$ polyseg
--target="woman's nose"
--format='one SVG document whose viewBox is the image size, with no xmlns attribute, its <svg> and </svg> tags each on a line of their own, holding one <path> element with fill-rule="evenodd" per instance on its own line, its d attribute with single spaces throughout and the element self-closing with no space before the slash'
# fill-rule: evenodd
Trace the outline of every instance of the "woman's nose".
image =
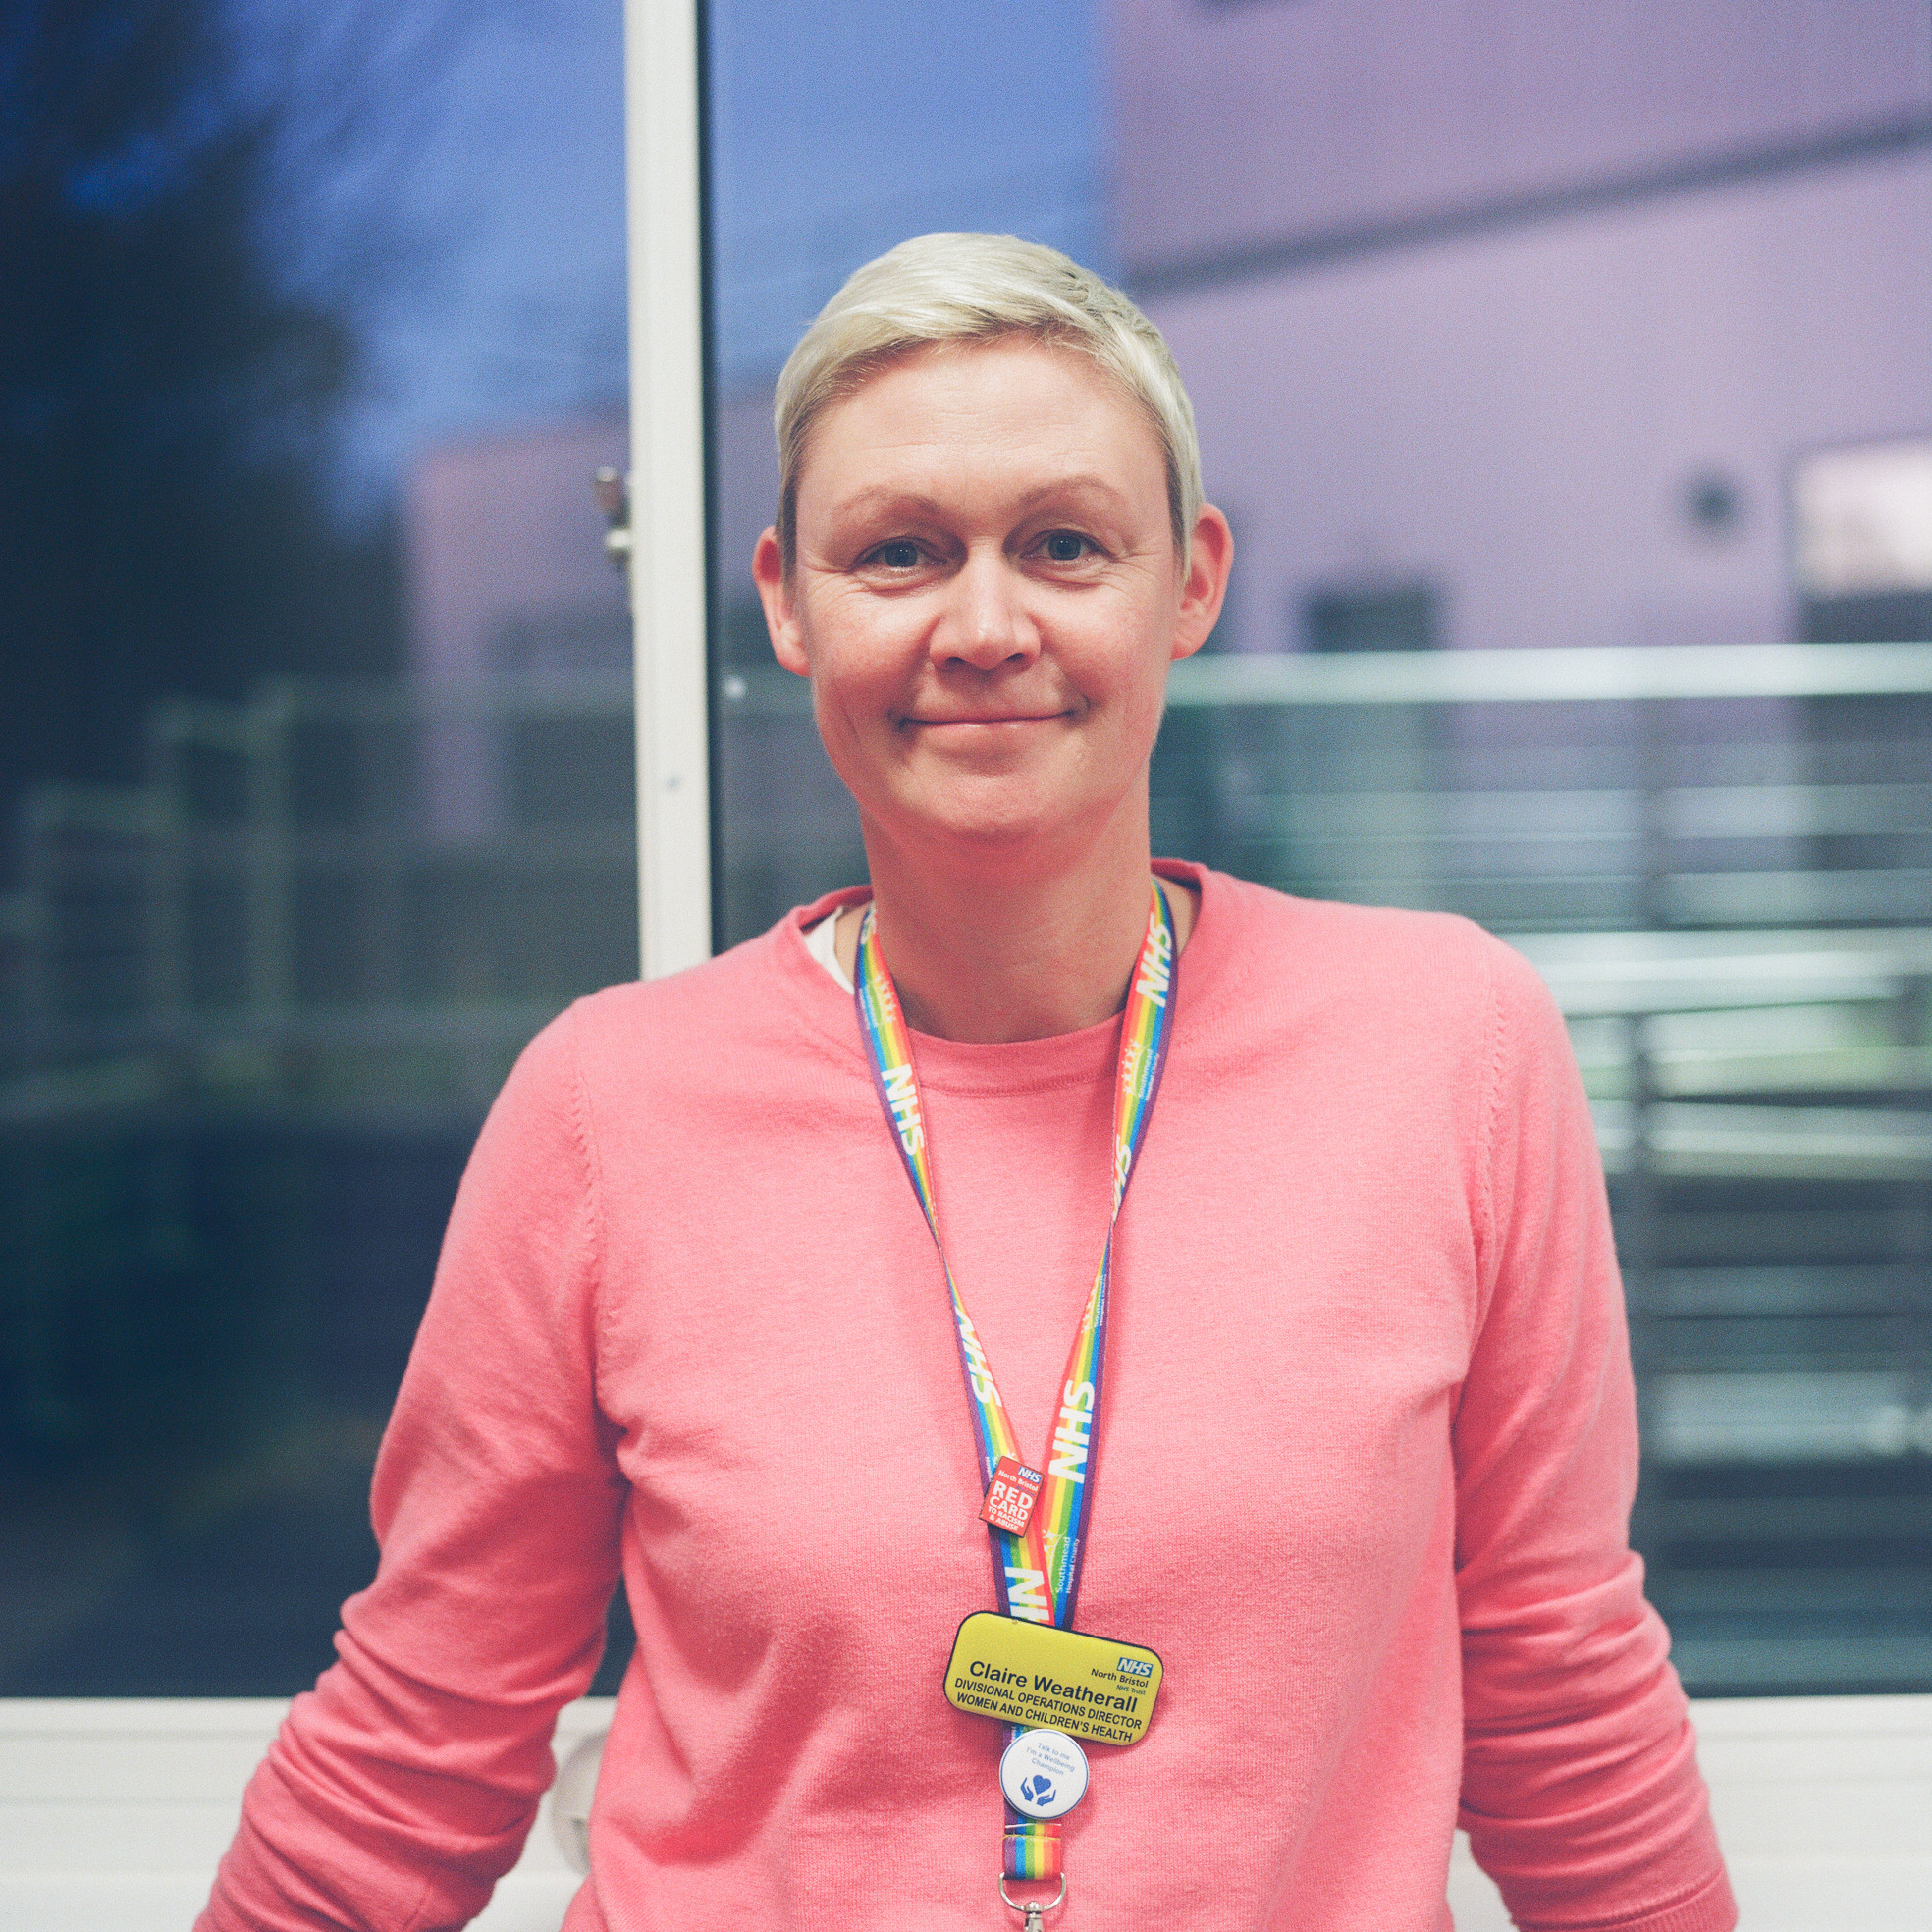
<svg viewBox="0 0 1932 1932">
<path fill-rule="evenodd" d="M 1004 555 L 969 555 L 951 583 L 931 640 L 932 656 L 937 663 L 961 663 L 989 671 L 1009 661 L 1028 662 L 1039 655 L 1040 635 L 1024 605 L 1023 584 Z"/>
</svg>

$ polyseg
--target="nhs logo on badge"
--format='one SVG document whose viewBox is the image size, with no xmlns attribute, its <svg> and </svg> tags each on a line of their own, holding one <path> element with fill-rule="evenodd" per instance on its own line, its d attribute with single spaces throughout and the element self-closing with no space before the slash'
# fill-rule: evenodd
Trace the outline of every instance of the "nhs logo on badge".
<svg viewBox="0 0 1932 1932">
<path fill-rule="evenodd" d="M 1118 1660 L 1118 1669 L 1121 1674 L 1145 1678 L 1152 1676 L 1152 1661 L 1121 1656 Z"/>
</svg>

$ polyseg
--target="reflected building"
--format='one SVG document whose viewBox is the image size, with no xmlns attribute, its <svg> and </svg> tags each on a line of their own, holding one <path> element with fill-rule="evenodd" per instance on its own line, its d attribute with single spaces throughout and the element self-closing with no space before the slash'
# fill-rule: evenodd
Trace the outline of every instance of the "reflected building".
<svg viewBox="0 0 1932 1932">
<path fill-rule="evenodd" d="M 1800 634 L 1786 510 L 1791 467 L 1817 447 L 1924 433 L 1932 423 L 1932 20 L 1911 0 L 1824 9 L 1808 0 L 1701 0 L 1693 7 L 1551 10 L 1525 0 L 1445 9 L 1404 0 L 1202 6 L 1191 0 L 1114 0 L 1120 265 L 1188 371 L 1211 485 L 1236 519 L 1244 581 L 1232 644 L 1252 651 L 1371 645 L 1392 596 L 1431 604 L 1428 642 L 1482 647 L 1759 642 Z"/>
<path fill-rule="evenodd" d="M 631 668 L 630 620 L 623 580 L 604 553 L 590 480 L 599 468 L 624 469 L 628 428 L 620 419 L 589 419 L 478 436 L 429 449 L 412 463 L 406 485 L 404 518 L 411 681 L 430 704 L 481 690 L 626 691 Z M 487 735 L 446 726 L 429 741 L 425 806 L 429 826 L 437 835 L 460 842 L 486 836 L 504 824 L 519 775 L 504 768 L 501 745 Z M 582 773 L 583 783 L 609 791 L 610 774 Z"/>
</svg>

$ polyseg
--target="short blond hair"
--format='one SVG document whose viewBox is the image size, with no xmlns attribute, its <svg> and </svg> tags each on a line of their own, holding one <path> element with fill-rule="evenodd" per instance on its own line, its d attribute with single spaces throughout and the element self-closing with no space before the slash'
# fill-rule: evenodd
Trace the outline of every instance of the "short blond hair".
<svg viewBox="0 0 1932 1932">
<path fill-rule="evenodd" d="M 1089 355 L 1145 408 L 1163 450 L 1171 522 L 1178 553 L 1185 562 L 1203 496 L 1198 442 L 1192 405 L 1164 337 L 1121 292 L 1054 249 L 1007 235 L 935 232 L 909 239 L 854 272 L 798 342 L 778 378 L 774 410 L 781 480 L 776 530 L 787 575 L 796 562 L 796 485 L 811 426 L 827 405 L 856 391 L 885 364 L 931 344 L 983 342 L 1022 333 Z"/>
</svg>

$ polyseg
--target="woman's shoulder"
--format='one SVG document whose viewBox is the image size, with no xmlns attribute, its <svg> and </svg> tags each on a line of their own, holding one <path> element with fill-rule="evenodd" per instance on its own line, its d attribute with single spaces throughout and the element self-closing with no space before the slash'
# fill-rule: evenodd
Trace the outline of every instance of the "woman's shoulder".
<svg viewBox="0 0 1932 1932">
<path fill-rule="evenodd" d="M 1218 873 L 1203 872 L 1204 937 L 1212 936 L 1214 964 L 1262 979 L 1315 1004 L 1388 1008 L 1392 1020 L 1492 1008 L 1512 1012 L 1549 1002 L 1534 966 L 1504 940 L 1461 914 L 1303 897 Z"/>
<path fill-rule="evenodd" d="M 1531 963 L 1504 940 L 1461 915 L 1305 898 L 1209 875 L 1200 929 L 1222 955 L 1193 983 L 1202 1035 L 1218 1075 L 1318 1093 L 1338 1108 L 1359 1101 L 1364 1119 L 1398 1115 L 1420 1134 L 1433 1122 L 1474 1152 L 1493 1108 L 1575 1085 L 1574 1065 L 1562 1012 Z M 1188 1006 L 1190 947 L 1181 955 L 1181 1001 Z"/>
<path fill-rule="evenodd" d="M 616 1042 L 635 1032 L 726 1020 L 749 1000 L 768 999 L 776 963 L 774 956 L 787 921 L 693 966 L 656 978 L 617 983 L 579 997 L 559 1017 L 583 1039 Z"/>
<path fill-rule="evenodd" d="M 845 1044 L 851 1004 L 807 952 L 796 911 L 769 930 L 695 966 L 651 980 L 619 983 L 580 997 L 553 1019 L 532 1041 L 522 1056 L 535 1069 L 575 1086 L 593 1101 L 628 1103 L 647 1095 L 668 1097 L 731 1086 L 751 1068 L 790 1069 L 796 1061 L 813 1062 Z"/>
</svg>

